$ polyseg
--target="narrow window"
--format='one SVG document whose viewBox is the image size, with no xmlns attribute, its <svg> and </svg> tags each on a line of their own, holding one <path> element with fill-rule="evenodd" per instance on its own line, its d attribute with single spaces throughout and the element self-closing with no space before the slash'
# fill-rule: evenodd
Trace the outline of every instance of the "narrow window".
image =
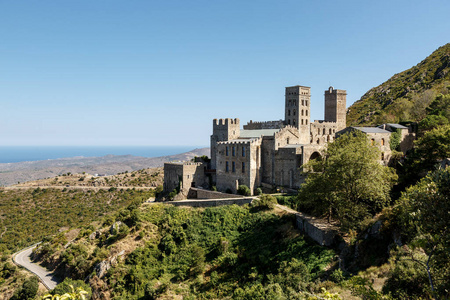
<svg viewBox="0 0 450 300">
<path fill-rule="evenodd" d="M 235 148 L 233 145 L 232 150 L 232 156 L 235 156 Z"/>
<path fill-rule="evenodd" d="M 301 119 L 301 125 L 303 125 L 304 121 L 305 120 Z"/>
<path fill-rule="evenodd" d="M 288 124 L 290 125 L 290 120 L 288 120 Z"/>
<path fill-rule="evenodd" d="M 232 165 L 232 172 L 234 173 L 236 170 L 235 166 L 235 162 L 233 160 Z"/>
<path fill-rule="evenodd" d="M 308 110 L 306 110 L 305 113 L 306 116 L 308 116 Z"/>
<path fill-rule="evenodd" d="M 325 135 L 325 128 L 323 128 L 323 135 Z"/>
<path fill-rule="evenodd" d="M 385 141 L 383 137 L 381 140 L 381 145 L 384 146 L 385 145 Z"/>
<path fill-rule="evenodd" d="M 242 157 L 245 157 L 245 146 L 243 146 L 242 149 Z"/>
<path fill-rule="evenodd" d="M 331 141 L 330 140 L 330 136 L 328 134 L 327 138 L 327 142 Z"/>
<path fill-rule="evenodd" d="M 302 117 L 304 114 L 304 110 L 302 110 L 301 113 Z"/>
<path fill-rule="evenodd" d="M 245 162 L 242 162 L 242 173 L 245 173 Z"/>
<path fill-rule="evenodd" d="M 305 120 L 305 125 L 308 125 L 308 120 Z"/>
<path fill-rule="evenodd" d="M 316 134 L 320 135 L 320 128 L 318 128 L 318 133 Z"/>
<path fill-rule="evenodd" d="M 332 129 L 330 127 L 329 132 L 330 136 L 332 133 Z"/>
<path fill-rule="evenodd" d="M 296 110 L 294 108 L 293 113 L 294 117 L 296 114 Z"/>
<path fill-rule="evenodd" d="M 288 116 L 290 116 L 290 110 L 288 110 Z"/>
<path fill-rule="evenodd" d="M 226 156 L 230 155 L 229 154 L 229 149 L 227 145 L 226 147 Z"/>
<path fill-rule="evenodd" d="M 385 158 L 384 152 L 382 152 L 381 155 L 381 160 L 384 160 Z"/>
<path fill-rule="evenodd" d="M 374 146 L 375 142 L 375 140 L 373 139 L 371 139 L 371 145 Z"/>
<path fill-rule="evenodd" d="M 226 161 L 226 172 L 229 172 L 229 163 L 230 162 Z"/>
<path fill-rule="evenodd" d="M 293 124 L 295 127 L 296 123 L 295 118 L 293 121 Z"/>
<path fill-rule="evenodd" d="M 308 102 L 309 101 L 305 100 L 305 105 L 308 106 Z"/>
<path fill-rule="evenodd" d="M 289 138 L 287 138 L 287 140 L 286 141 L 288 145 L 289 143 Z"/>
<path fill-rule="evenodd" d="M 320 142 L 319 138 L 318 140 L 317 138 L 317 144 L 321 143 Z"/>
</svg>

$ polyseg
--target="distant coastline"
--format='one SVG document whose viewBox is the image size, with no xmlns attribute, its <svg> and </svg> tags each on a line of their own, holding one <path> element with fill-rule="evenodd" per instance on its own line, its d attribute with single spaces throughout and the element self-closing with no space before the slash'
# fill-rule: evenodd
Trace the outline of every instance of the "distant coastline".
<svg viewBox="0 0 450 300">
<path fill-rule="evenodd" d="M 39 161 L 64 158 L 85 157 L 101 157 L 107 155 L 129 155 L 149 158 L 154 157 L 166 156 L 178 154 L 190 151 L 197 148 L 204 148 L 201 146 L 0 146 L 0 163 L 14 163 L 32 161 Z"/>
<path fill-rule="evenodd" d="M 46 159 L 34 161 L 27 161 L 8 163 L 0 163 L 0 186 L 9 186 L 20 182 L 24 182 L 58 176 L 69 172 L 73 174 L 85 172 L 89 174 L 99 174 L 112 175 L 126 171 L 133 171 L 141 169 L 162 167 L 165 162 L 176 161 L 187 161 L 197 156 L 210 155 L 210 148 L 197 148 L 187 147 L 189 151 L 183 151 L 185 147 L 85 147 L 78 147 L 73 157 L 63 158 L 60 156 L 71 155 L 75 152 L 61 152 L 62 148 L 51 149 L 59 158 L 50 159 L 52 152 L 43 152 L 38 155 L 44 154 Z M 29 147 L 26 151 L 38 151 L 39 149 Z M 142 155 L 154 155 L 154 157 L 146 157 Z M 128 154 L 133 153 L 140 154 L 140 156 Z M 111 153 L 118 153 L 121 155 L 115 155 Z M 86 151 L 81 153 L 80 149 Z M 68 147 L 70 151 L 74 150 Z"/>
</svg>

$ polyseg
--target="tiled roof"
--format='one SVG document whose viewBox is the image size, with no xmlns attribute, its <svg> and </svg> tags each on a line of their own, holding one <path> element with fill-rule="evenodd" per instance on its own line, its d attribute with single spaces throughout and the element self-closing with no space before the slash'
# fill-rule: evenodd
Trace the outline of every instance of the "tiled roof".
<svg viewBox="0 0 450 300">
<path fill-rule="evenodd" d="M 385 130 L 381 128 L 375 127 L 351 127 L 357 130 L 361 131 L 365 133 L 392 133 L 389 131 Z"/>
</svg>

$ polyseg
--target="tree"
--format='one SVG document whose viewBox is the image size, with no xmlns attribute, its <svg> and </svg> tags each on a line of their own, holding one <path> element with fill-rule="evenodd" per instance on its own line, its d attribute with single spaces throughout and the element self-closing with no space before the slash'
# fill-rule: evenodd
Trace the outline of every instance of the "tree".
<svg viewBox="0 0 450 300">
<path fill-rule="evenodd" d="M 37 293 L 39 287 L 39 283 L 37 277 L 33 276 L 34 277 L 27 278 L 20 289 L 16 290 L 12 297 L 9 299 L 14 300 L 21 300 L 34 299 Z"/>
<path fill-rule="evenodd" d="M 434 165 L 439 160 L 450 157 L 450 125 L 446 125 L 431 130 L 426 132 L 422 137 L 417 140 L 416 144 L 417 148 L 417 152 L 421 158 L 424 165 L 428 167 Z"/>
<path fill-rule="evenodd" d="M 450 168 L 438 170 L 429 174 L 415 185 L 407 189 L 400 199 L 397 208 L 404 237 L 405 236 L 411 241 L 409 246 L 413 249 L 422 249 L 426 256 L 425 259 L 420 259 L 411 252 L 411 259 L 426 270 L 432 292 L 444 294 L 448 292 L 444 290 L 450 286 L 450 205 Z"/>
<path fill-rule="evenodd" d="M 313 214 L 337 219 L 344 230 L 358 227 L 361 221 L 370 215 L 376 213 L 390 201 L 389 193 L 397 177 L 393 169 L 382 165 L 378 163 L 380 155 L 378 147 L 370 145 L 366 135 L 359 131 L 355 131 L 341 136 L 328 146 L 323 154 L 324 159 L 318 160 L 311 160 L 303 167 L 308 176 L 301 188 L 298 197 L 297 208 Z"/>
</svg>

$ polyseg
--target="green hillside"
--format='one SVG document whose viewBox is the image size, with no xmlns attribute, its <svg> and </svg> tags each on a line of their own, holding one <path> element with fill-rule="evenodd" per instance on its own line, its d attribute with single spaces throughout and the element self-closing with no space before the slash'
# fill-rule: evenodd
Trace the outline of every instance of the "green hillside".
<svg viewBox="0 0 450 300">
<path fill-rule="evenodd" d="M 349 108 L 347 114 L 347 125 L 372 125 L 389 122 L 421 121 L 427 114 L 426 109 L 431 102 L 440 93 L 448 93 L 447 88 L 450 84 L 450 42 L 434 51 L 431 55 L 415 66 L 393 76 L 388 80 L 382 84 L 370 90 L 351 106 Z"/>
</svg>

